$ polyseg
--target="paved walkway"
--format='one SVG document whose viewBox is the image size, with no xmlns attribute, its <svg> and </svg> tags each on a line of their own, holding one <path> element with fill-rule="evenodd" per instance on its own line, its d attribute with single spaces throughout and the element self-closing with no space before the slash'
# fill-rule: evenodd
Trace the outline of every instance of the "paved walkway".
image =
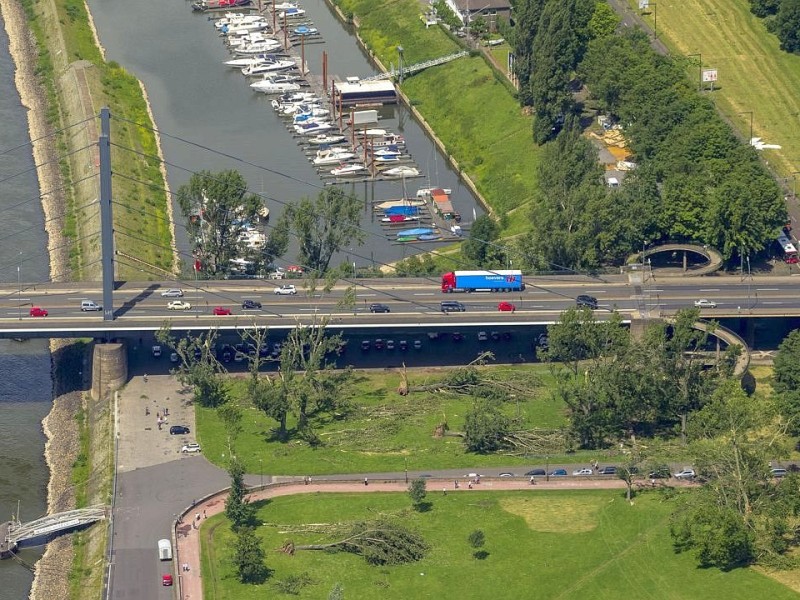
<svg viewBox="0 0 800 600">
<path fill-rule="evenodd" d="M 200 502 L 183 517 L 183 522 L 177 525 L 175 565 L 178 571 L 179 580 L 180 600 L 197 600 L 203 598 L 203 592 L 200 568 L 200 554 L 199 531 L 206 518 L 223 512 L 227 491 Z M 448 493 L 470 493 L 478 491 L 523 490 L 533 492 L 556 489 L 625 489 L 624 481 L 617 479 L 593 480 L 552 480 L 548 482 L 538 479 L 535 486 L 530 485 L 529 480 L 521 478 L 509 479 L 483 479 L 470 490 L 467 479 L 459 478 L 459 490 L 454 489 L 453 479 L 428 479 L 428 493 L 434 495 L 439 488 L 446 489 Z M 333 493 L 407 492 L 408 484 L 403 481 L 371 481 L 366 487 L 362 480 L 348 482 L 336 481 L 313 482 L 307 485 L 299 483 L 277 484 L 252 493 L 247 497 L 253 501 L 294 494 L 323 492 Z M 671 480 L 669 485 L 688 486 L 688 482 L 676 482 Z M 188 565 L 189 571 L 184 571 L 184 565 Z"/>
</svg>

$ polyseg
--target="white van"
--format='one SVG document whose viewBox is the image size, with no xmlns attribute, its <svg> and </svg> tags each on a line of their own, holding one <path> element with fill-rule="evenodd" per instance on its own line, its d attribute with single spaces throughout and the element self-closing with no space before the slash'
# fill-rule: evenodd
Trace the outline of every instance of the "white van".
<svg viewBox="0 0 800 600">
<path fill-rule="evenodd" d="M 81 303 L 81 311 L 98 311 L 102 310 L 102 307 L 91 300 L 83 300 Z"/>
<path fill-rule="evenodd" d="M 172 548 L 171 543 L 169 539 L 160 539 L 158 542 L 158 550 L 159 560 L 162 561 L 172 560 Z"/>
</svg>

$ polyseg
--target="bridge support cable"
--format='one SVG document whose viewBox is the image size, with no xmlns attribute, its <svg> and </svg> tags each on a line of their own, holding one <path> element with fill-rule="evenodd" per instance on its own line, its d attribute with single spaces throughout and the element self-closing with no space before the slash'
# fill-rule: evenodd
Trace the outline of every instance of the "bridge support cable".
<svg viewBox="0 0 800 600">
<path fill-rule="evenodd" d="M 103 301 L 103 321 L 114 321 L 113 291 L 114 287 L 114 251 L 113 232 L 111 167 L 110 144 L 110 109 L 104 106 L 101 110 L 101 132 L 98 143 L 99 147 L 100 175 L 101 244 L 102 256 Z"/>
</svg>

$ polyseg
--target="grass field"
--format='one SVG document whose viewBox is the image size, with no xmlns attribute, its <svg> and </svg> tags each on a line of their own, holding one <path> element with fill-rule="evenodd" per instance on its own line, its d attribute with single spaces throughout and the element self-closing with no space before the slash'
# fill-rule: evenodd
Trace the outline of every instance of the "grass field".
<svg viewBox="0 0 800 600">
<path fill-rule="evenodd" d="M 314 448 L 302 440 L 278 441 L 271 438 L 276 423 L 244 400 L 239 400 L 244 412 L 243 429 L 236 441 L 236 453 L 243 460 L 247 472 L 294 475 L 402 471 L 407 467 L 412 471 L 457 467 L 523 465 L 535 460 L 535 457 L 513 457 L 501 455 L 466 454 L 461 438 L 453 436 L 433 437 L 436 426 L 446 420 L 451 431 L 462 431 L 465 415 L 472 403 L 471 398 L 438 393 L 415 393 L 405 397 L 399 395 L 400 374 L 395 371 L 357 372 L 357 383 L 352 393 L 353 413 L 348 419 L 317 421 L 314 427 L 323 444 Z M 550 377 L 545 367 L 532 367 L 542 382 L 542 386 L 532 391 L 529 399 L 506 403 L 504 407 L 509 417 L 519 415 L 523 428 L 557 428 L 565 424 L 563 408 L 550 399 L 547 387 Z M 225 429 L 215 410 L 198 407 L 196 411 L 198 438 L 207 459 L 224 466 L 228 451 Z M 442 371 L 412 371 L 408 377 L 412 386 L 439 381 L 445 376 Z M 233 384 L 236 397 L 244 397 L 244 380 L 240 379 Z M 506 373 L 510 376 L 523 371 L 519 368 L 493 368 L 494 373 Z M 574 461 L 581 459 L 571 455 L 560 459 Z M 554 454 L 552 461 L 560 460 Z"/>
<path fill-rule="evenodd" d="M 658 37 L 679 53 L 685 55 L 701 53 L 703 68 L 717 68 L 719 79 L 712 96 L 722 112 L 729 117 L 745 138 L 749 136 L 752 113 L 753 135 L 769 143 L 782 145 L 782 149 L 762 151 L 771 167 L 787 178 L 800 169 L 800 97 L 797 92 L 800 87 L 800 56 L 780 51 L 778 38 L 766 30 L 763 21 L 750 14 L 748 0 L 666 0 L 657 4 Z M 689 75 L 699 81 L 699 70 L 695 62 Z M 635 10 L 639 0 L 628 0 Z M 653 15 L 648 15 L 649 24 L 653 25 Z"/>
<path fill-rule="evenodd" d="M 754 570 L 741 569 L 726 573 L 713 569 L 699 569 L 691 556 L 674 554 L 667 526 L 675 504 L 657 493 L 642 494 L 631 507 L 618 491 L 479 492 L 439 493 L 429 490 L 432 509 L 424 514 L 408 510 L 410 503 L 407 494 L 322 494 L 281 497 L 260 505 L 258 515 L 267 525 L 258 528 L 273 577 L 261 586 L 237 584 L 231 561 L 232 534 L 223 515 L 211 517 L 201 530 L 205 598 L 244 600 L 285 595 L 277 592 L 276 582 L 306 573 L 312 581 L 295 598 L 325 599 L 336 582 L 343 586 L 345 598 L 362 599 L 557 599 L 594 600 L 630 598 L 654 600 L 703 599 L 749 600 L 761 597 L 776 600 L 798 599 L 798 594 Z M 343 523 L 372 518 L 379 513 L 401 515 L 404 523 L 420 532 L 432 548 L 427 557 L 418 563 L 382 568 L 368 566 L 361 557 L 348 554 L 300 550 L 293 557 L 276 551 L 288 538 L 297 544 L 321 542 L 320 536 L 285 532 L 286 526 L 307 523 Z M 487 559 L 475 560 L 466 537 L 476 528 L 485 531 Z"/>
</svg>

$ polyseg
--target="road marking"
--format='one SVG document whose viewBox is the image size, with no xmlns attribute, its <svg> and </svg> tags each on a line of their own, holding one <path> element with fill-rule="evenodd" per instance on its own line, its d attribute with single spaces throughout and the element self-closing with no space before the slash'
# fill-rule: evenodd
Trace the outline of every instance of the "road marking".
<svg viewBox="0 0 800 600">
<path fill-rule="evenodd" d="M 586 293 L 591 294 L 600 294 L 609 293 L 605 290 L 587 290 Z"/>
<path fill-rule="evenodd" d="M 417 296 L 433 296 L 437 294 L 433 293 L 415 293 L 412 295 Z"/>
<path fill-rule="evenodd" d="M 711 289 L 701 289 L 698 291 L 703 292 L 717 292 L 721 290 L 717 288 L 713 288 Z"/>
<path fill-rule="evenodd" d="M 373 297 L 377 296 L 377 294 L 357 294 L 356 297 Z"/>
<path fill-rule="evenodd" d="M 783 304 L 783 302 L 771 301 L 762 301 L 761 304 L 769 304 L 778 305 Z"/>
<path fill-rule="evenodd" d="M 757 288 L 756 291 L 780 291 L 780 288 Z"/>
<path fill-rule="evenodd" d="M 651 293 L 656 292 L 662 292 L 665 290 L 661 289 L 650 289 L 647 291 Z"/>
</svg>

